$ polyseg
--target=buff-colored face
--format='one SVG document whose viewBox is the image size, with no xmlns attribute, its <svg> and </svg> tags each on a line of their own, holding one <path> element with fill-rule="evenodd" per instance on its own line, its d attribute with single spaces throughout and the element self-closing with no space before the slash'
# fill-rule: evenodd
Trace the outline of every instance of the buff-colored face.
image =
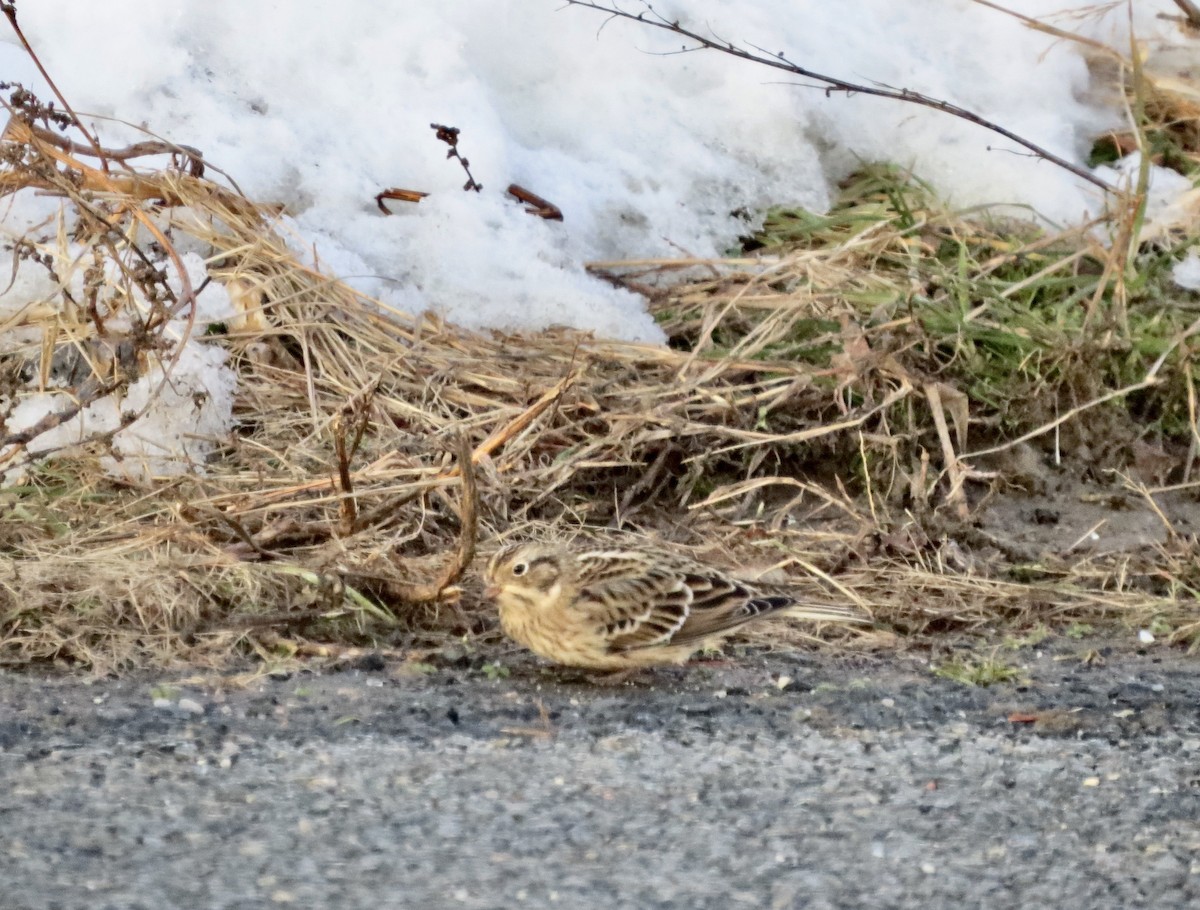
<svg viewBox="0 0 1200 910">
<path fill-rule="evenodd" d="M 515 596 L 527 601 L 540 601 L 553 596 L 560 590 L 567 571 L 564 555 L 555 549 L 537 544 L 518 544 L 501 549 L 490 561 L 485 572 L 486 589 L 484 595 L 494 599 Z"/>
</svg>

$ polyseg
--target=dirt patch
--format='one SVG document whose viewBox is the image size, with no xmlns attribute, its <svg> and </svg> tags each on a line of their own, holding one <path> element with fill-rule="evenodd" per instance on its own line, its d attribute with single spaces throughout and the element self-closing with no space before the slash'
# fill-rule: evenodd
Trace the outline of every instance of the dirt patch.
<svg viewBox="0 0 1200 910">
<path fill-rule="evenodd" d="M 989 498 L 976 517 L 978 529 L 1004 543 L 1013 553 L 1025 549 L 1031 562 L 1049 554 L 1060 559 L 1133 553 L 1166 545 L 1179 536 L 1194 537 L 1200 529 L 1200 504 L 1191 490 L 1165 490 L 1145 493 L 1122 486 L 1082 481 L 1076 475 L 1057 478 L 1036 493 L 1011 492 Z"/>
</svg>

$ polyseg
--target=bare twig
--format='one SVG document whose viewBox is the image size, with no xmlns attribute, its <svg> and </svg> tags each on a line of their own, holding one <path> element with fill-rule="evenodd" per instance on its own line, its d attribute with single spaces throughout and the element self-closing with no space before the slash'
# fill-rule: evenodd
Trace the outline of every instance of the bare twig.
<svg viewBox="0 0 1200 910">
<path fill-rule="evenodd" d="M 990 0 L 971 0 L 975 3 L 1015 19 L 1031 29 L 1064 41 L 1069 41 L 1079 44 L 1099 53 L 1120 60 L 1121 56 L 1114 48 L 1101 41 L 1051 25 L 1032 16 L 1026 15 Z"/>
<path fill-rule="evenodd" d="M 464 191 L 482 192 L 483 185 L 477 182 L 470 171 L 469 160 L 461 155 L 458 149 L 458 141 L 460 132 L 458 128 L 435 123 L 430 125 L 436 132 L 436 137 L 451 147 L 446 157 L 458 159 L 467 176 L 467 180 L 463 187 Z"/>
<path fill-rule="evenodd" d="M 333 435 L 341 499 L 339 503 L 339 536 L 348 536 L 358 529 L 358 515 L 350 464 L 358 450 L 370 421 L 371 403 L 380 382 L 378 376 L 364 390 L 350 398 L 333 421 L 330 429 Z M 351 438 L 348 446 L 346 421 L 349 421 L 349 434 Z"/>
<path fill-rule="evenodd" d="M 558 401 L 565 391 L 573 385 L 580 377 L 580 371 L 574 370 L 540 396 L 538 400 L 503 426 L 496 429 L 472 453 L 472 464 L 477 463 L 524 430 L 539 416 Z"/>
<path fill-rule="evenodd" d="M 345 428 L 342 415 L 338 415 L 332 422 L 330 429 L 333 436 L 337 467 L 338 484 L 340 489 L 338 534 L 343 537 L 354 533 L 357 516 L 357 509 L 354 497 L 354 489 L 350 471 L 351 456 L 347 450 Z"/>
<path fill-rule="evenodd" d="M 425 192 L 400 188 L 387 188 L 374 196 L 377 206 L 383 214 L 388 215 L 394 214 L 384 204 L 384 200 L 390 199 L 404 202 L 417 203 L 430 194 Z"/>
<path fill-rule="evenodd" d="M 227 552 L 240 558 L 251 553 L 263 560 L 274 560 L 279 554 L 263 548 L 253 537 L 240 521 L 223 510 L 208 505 L 184 502 L 179 505 L 179 515 L 194 525 L 205 519 L 214 520 L 227 528 L 237 539 L 240 543 L 229 548 Z"/>
<path fill-rule="evenodd" d="M 1191 0 L 1175 0 L 1176 4 L 1184 14 L 1186 20 L 1189 26 L 1196 29 L 1200 29 L 1200 7 Z"/>
<path fill-rule="evenodd" d="M 1115 188 L 1083 167 L 1057 155 L 1044 148 L 965 108 L 912 90 L 854 83 L 810 70 L 791 61 L 781 52 L 773 54 L 753 44 L 750 51 L 733 43 L 706 36 L 682 26 L 678 21 L 667 19 L 655 10 L 649 2 L 643 2 L 646 11 L 639 13 L 628 12 L 616 6 L 577 0 L 567 0 L 568 5 L 587 8 L 670 32 L 696 42 L 699 47 L 683 48 L 684 52 L 704 49 L 717 51 L 746 61 L 781 70 L 825 84 L 825 94 L 837 92 L 875 96 L 923 106 L 975 124 L 996 133 L 1025 148 L 1038 157 L 1047 160 L 1106 192 L 1115 193 Z"/>
<path fill-rule="evenodd" d="M 474 560 L 478 531 L 478 493 L 470 445 L 465 436 L 459 435 L 457 449 L 457 457 L 462 485 L 462 498 L 459 511 L 460 527 L 458 546 L 452 561 L 446 565 L 436 580 L 430 583 L 408 585 L 392 581 L 385 583 L 384 587 L 389 597 L 408 604 L 434 603 L 458 594 L 455 584 Z"/>
<path fill-rule="evenodd" d="M 563 221 L 563 213 L 557 206 L 534 193 L 516 184 L 511 184 L 507 189 L 507 193 L 527 205 L 525 212 L 550 220 Z"/>
<path fill-rule="evenodd" d="M 205 166 L 202 151 L 194 147 L 156 140 L 144 141 L 118 149 L 104 148 L 93 142 L 86 144 L 77 143 L 35 124 L 26 124 L 29 130 L 39 139 L 49 144 L 55 145 L 68 155 L 80 155 L 124 162 L 140 157 L 162 154 L 183 155 L 189 162 L 186 171 L 190 176 L 199 178 L 204 176 Z"/>
</svg>

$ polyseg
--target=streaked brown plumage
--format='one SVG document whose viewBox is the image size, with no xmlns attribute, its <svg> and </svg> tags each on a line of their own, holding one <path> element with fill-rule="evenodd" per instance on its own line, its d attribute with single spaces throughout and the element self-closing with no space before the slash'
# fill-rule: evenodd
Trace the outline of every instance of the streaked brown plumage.
<svg viewBox="0 0 1200 910">
<path fill-rule="evenodd" d="M 501 624 L 507 635 L 542 656 L 562 664 L 600 670 L 621 670 L 660 664 L 682 664 L 698 650 L 751 621 L 778 613 L 811 620 L 865 623 L 871 618 L 856 607 L 804 603 L 775 586 L 756 587 L 694 561 L 643 550 L 614 548 L 577 551 L 535 543 L 507 546 L 492 557 L 486 569 L 487 595 L 497 600 Z"/>
</svg>

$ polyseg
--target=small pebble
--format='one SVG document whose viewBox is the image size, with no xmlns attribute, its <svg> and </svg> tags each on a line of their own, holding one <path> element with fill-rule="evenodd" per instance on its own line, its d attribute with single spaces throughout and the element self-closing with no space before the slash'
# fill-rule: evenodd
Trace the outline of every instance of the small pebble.
<svg viewBox="0 0 1200 910">
<path fill-rule="evenodd" d="M 1139 643 L 1148 644 L 1155 642 L 1155 636 L 1149 629 L 1141 629 L 1138 633 Z"/>
<path fill-rule="evenodd" d="M 178 703 L 178 707 L 180 711 L 191 714 L 198 715 L 204 714 L 205 710 L 204 706 L 198 702 L 190 698 L 180 698 Z"/>
</svg>

